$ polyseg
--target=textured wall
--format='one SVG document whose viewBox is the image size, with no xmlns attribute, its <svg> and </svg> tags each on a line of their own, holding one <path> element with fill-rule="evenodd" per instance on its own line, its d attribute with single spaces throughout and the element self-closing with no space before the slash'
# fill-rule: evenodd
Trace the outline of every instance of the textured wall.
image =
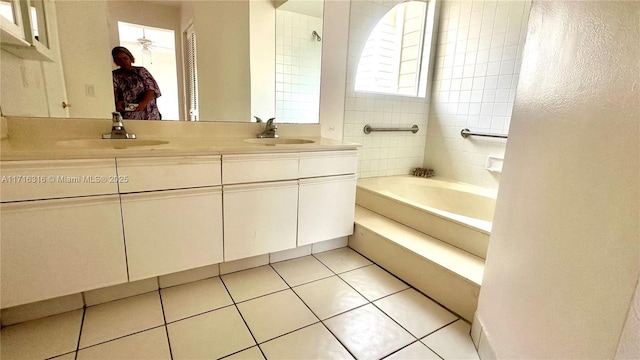
<svg viewBox="0 0 640 360">
<path fill-rule="evenodd" d="M 640 3 L 621 1 L 599 2 L 541 1 L 533 3 L 505 161 L 505 169 L 501 181 L 477 315 L 498 358 L 544 358 L 601 359 L 614 358 L 640 273 L 640 116 L 640 42 Z"/>
</svg>

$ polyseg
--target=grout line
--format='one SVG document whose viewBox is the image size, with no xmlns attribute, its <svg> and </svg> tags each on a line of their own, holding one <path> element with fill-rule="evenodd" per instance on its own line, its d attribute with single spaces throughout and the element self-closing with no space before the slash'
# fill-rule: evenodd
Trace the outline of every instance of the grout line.
<svg viewBox="0 0 640 360">
<path fill-rule="evenodd" d="M 235 304 L 231 303 L 233 304 L 230 304 L 219 307 L 191 315 L 175 320 L 169 321 L 171 322 L 166 322 L 166 325 L 168 325 L 176 323 L 185 320 L 190 319 L 195 317 L 213 312 L 219 310 L 225 309 L 225 308 L 233 306 Z"/>
<path fill-rule="evenodd" d="M 87 307 L 86 308 L 86 304 L 83 309 L 83 313 L 81 323 L 78 339 L 76 348 L 75 357 L 74 359 L 77 359 L 79 348 L 80 350 L 80 342 L 82 334 L 82 330 L 83 330 Z"/>
<path fill-rule="evenodd" d="M 164 327 L 167 338 L 167 341 L 169 349 L 170 358 L 173 359 L 171 344 L 168 331 L 166 316 L 162 297 L 162 293 L 160 288 L 158 288 L 159 297 L 163 316 Z M 158 278 L 158 286 L 159 284 L 159 276 Z"/>
<path fill-rule="evenodd" d="M 85 348 L 79 348 L 78 351 L 88 349 L 94 347 L 121 339 L 131 336 L 136 335 L 141 333 L 159 328 L 165 326 L 164 324 L 160 324 L 162 325 L 157 325 L 152 327 L 141 330 L 128 334 L 109 339 L 109 340 L 104 341 L 84 347 Z"/>
<path fill-rule="evenodd" d="M 221 278 L 221 281 L 230 298 L 231 298 L 233 302 L 233 306 L 235 306 L 237 312 L 240 316 L 253 339 L 256 345 L 264 358 L 266 359 L 266 357 L 263 351 L 258 344 L 257 340 L 254 335 L 247 323 L 247 322 L 242 314 L 239 309 L 229 290 L 227 286 Z"/>
<path fill-rule="evenodd" d="M 395 354 L 412 345 L 420 342 L 420 340 L 416 340 L 394 351 L 387 355 L 380 359 L 386 359 Z"/>
<path fill-rule="evenodd" d="M 452 321 L 440 327 L 424 336 L 418 339 L 420 340 L 420 341 L 437 332 L 462 319 L 459 318 L 457 319 Z"/>
</svg>

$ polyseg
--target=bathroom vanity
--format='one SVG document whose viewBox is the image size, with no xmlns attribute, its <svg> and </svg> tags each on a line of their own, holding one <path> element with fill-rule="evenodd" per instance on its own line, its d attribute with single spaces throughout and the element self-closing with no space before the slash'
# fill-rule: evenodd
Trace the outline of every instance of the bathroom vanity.
<svg viewBox="0 0 640 360">
<path fill-rule="evenodd" d="M 89 145 L 69 149 L 69 139 L 40 139 L 35 146 L 12 136 L 3 141 L 1 168 L 2 264 L 2 308 L 14 306 L 238 259 L 290 249 L 353 234 L 358 146 L 312 136 L 304 137 L 305 142 L 284 140 L 271 144 L 249 142 L 243 136 L 211 138 L 165 138 L 138 147 L 133 139 L 126 147 L 102 139 L 93 147 Z"/>
</svg>

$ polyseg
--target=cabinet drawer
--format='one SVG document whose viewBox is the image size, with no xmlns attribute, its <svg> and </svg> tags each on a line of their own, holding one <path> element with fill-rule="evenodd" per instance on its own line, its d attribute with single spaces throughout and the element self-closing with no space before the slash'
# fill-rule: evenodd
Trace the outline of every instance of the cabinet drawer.
<svg viewBox="0 0 640 360">
<path fill-rule="evenodd" d="M 115 163 L 115 159 L 103 159 L 99 160 L 57 160 L 35 161 L 6 161 L 0 163 L 0 174 L 2 179 L 0 195 L 2 202 L 59 198 L 79 196 L 111 194 L 117 194 L 118 188 Z"/>
<path fill-rule="evenodd" d="M 10 203 L 2 204 L 0 208 L 2 218 L 1 239 L 2 258 L 1 267 L 1 276 L 2 308 L 19 305 L 127 282 L 127 273 L 119 199 L 117 195 Z"/>
<path fill-rule="evenodd" d="M 213 186 L 221 185 L 221 177 L 220 156 L 196 156 L 190 157 L 144 158 L 116 158 L 121 193 L 173 189 Z"/>
<path fill-rule="evenodd" d="M 347 151 L 333 151 L 304 153 L 300 154 L 299 177 L 303 178 L 324 176 L 348 174 L 352 174 L 357 172 L 358 160 L 357 150 L 351 150 Z"/>
<path fill-rule="evenodd" d="M 296 229 L 298 185 L 296 180 L 263 184 L 223 186 L 224 200 L 224 246 L 225 262 L 263 254 L 294 248 L 296 244 Z"/>
<path fill-rule="evenodd" d="M 223 184 L 230 184 L 260 182 L 297 179 L 298 175 L 298 163 L 299 157 L 297 153 L 270 153 L 268 154 L 245 154 L 223 155 L 222 170 L 222 180 Z"/>
<path fill-rule="evenodd" d="M 204 188 L 127 194 L 121 195 L 125 239 L 126 243 L 130 281 L 138 280 L 222 262 L 223 258 L 222 209 L 222 194 L 221 187 Z"/>
<path fill-rule="evenodd" d="M 353 234 L 355 205 L 356 175 L 347 175 L 321 178 L 307 179 L 300 180 L 299 197 L 298 238 L 297 245 L 301 246 Z"/>
</svg>

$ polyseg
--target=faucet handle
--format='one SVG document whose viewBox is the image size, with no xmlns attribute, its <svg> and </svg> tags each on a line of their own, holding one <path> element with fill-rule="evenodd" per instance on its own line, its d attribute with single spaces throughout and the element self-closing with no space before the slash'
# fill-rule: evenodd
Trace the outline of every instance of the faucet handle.
<svg viewBox="0 0 640 360">
<path fill-rule="evenodd" d="M 261 123 L 263 122 L 262 119 L 256 116 L 253 117 L 255 118 L 257 123 Z"/>
<path fill-rule="evenodd" d="M 274 122 L 275 118 L 271 118 L 267 121 L 266 126 L 272 126 L 273 122 Z"/>
</svg>

